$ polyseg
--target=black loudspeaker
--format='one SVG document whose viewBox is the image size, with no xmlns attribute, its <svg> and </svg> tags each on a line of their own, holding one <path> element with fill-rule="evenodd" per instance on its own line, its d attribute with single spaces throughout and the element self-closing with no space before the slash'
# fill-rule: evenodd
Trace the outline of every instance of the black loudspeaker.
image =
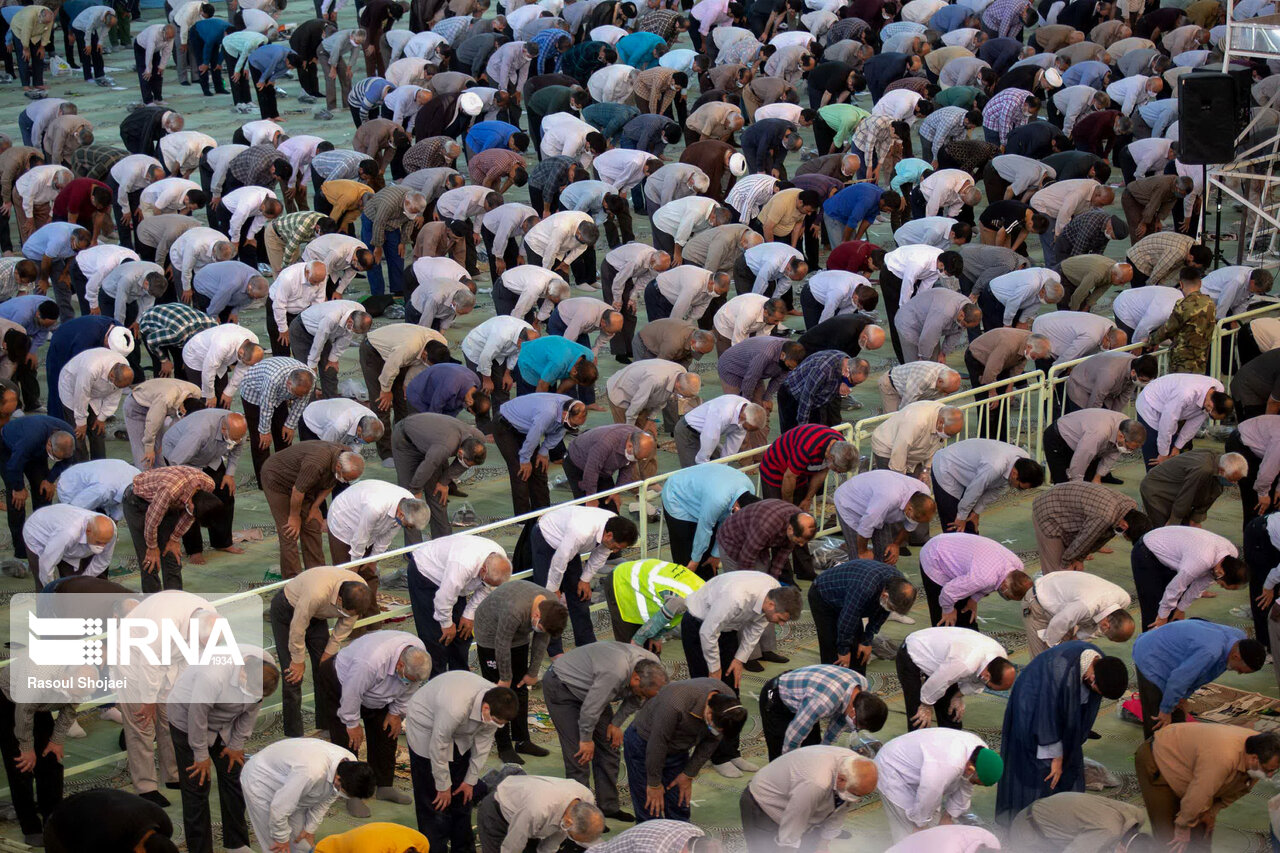
<svg viewBox="0 0 1280 853">
<path fill-rule="evenodd" d="M 1191 165 L 1230 163 L 1235 154 L 1235 140 L 1242 127 L 1240 118 L 1242 111 L 1247 117 L 1248 103 L 1248 88 L 1242 105 L 1239 81 L 1230 74 L 1217 72 L 1186 74 L 1179 79 L 1179 161 Z"/>
</svg>

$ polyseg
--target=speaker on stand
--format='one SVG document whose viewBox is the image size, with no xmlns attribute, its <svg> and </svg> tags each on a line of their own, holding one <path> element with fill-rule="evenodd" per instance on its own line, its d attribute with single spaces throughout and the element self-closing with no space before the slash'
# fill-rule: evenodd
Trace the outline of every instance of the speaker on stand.
<svg viewBox="0 0 1280 853">
<path fill-rule="evenodd" d="M 1200 221 L 1202 243 L 1207 232 L 1208 185 L 1207 180 L 1208 165 L 1224 164 L 1235 159 L 1236 138 L 1247 124 L 1250 106 L 1249 72 L 1206 72 L 1199 71 L 1179 77 L 1178 109 L 1179 123 L 1178 159 L 1185 164 L 1202 166 L 1202 191 Z M 1215 208 L 1214 263 L 1227 263 L 1220 250 L 1222 200 L 1219 188 Z"/>
</svg>

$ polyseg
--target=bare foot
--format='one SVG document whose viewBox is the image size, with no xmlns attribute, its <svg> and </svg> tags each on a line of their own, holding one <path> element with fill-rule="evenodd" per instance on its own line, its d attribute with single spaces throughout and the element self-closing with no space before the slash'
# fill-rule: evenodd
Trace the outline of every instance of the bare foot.
<svg viewBox="0 0 1280 853">
<path fill-rule="evenodd" d="M 1087 561 L 1089 561 L 1094 560 L 1096 555 L 1094 554 L 1090 554 L 1083 558 Z"/>
<path fill-rule="evenodd" d="M 188 555 L 187 561 L 191 564 L 196 565 L 204 565 L 207 561 L 207 559 L 203 553 Z"/>
<path fill-rule="evenodd" d="M 225 553 L 236 554 L 241 554 L 246 553 L 244 549 L 234 545 L 223 548 L 216 549 Z"/>
<path fill-rule="evenodd" d="M 1102 547 L 1097 550 L 1097 553 L 1104 554 L 1110 554 L 1115 553 L 1113 548 L 1107 547 Z"/>
<path fill-rule="evenodd" d="M 605 407 L 601 404 L 592 404 L 586 407 L 590 411 L 601 412 L 605 411 Z"/>
</svg>

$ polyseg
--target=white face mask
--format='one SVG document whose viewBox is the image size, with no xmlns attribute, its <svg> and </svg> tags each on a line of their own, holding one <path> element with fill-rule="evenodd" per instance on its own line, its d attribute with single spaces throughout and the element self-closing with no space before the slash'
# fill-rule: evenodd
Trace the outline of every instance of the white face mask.
<svg viewBox="0 0 1280 853">
<path fill-rule="evenodd" d="M 107 545 L 96 545 L 92 543 L 88 543 L 88 546 L 91 552 L 96 555 L 102 553 L 105 549 Z"/>
<path fill-rule="evenodd" d="M 1262 769 L 1251 769 L 1246 772 L 1250 778 L 1256 781 L 1265 781 L 1270 778 Z"/>
<path fill-rule="evenodd" d="M 629 448 L 624 448 L 624 458 L 629 462 L 633 462 L 637 460 L 633 452 Z"/>
<path fill-rule="evenodd" d="M 858 796 L 842 789 L 837 792 L 838 797 L 845 802 L 851 803 L 859 801 L 862 798 Z"/>
<path fill-rule="evenodd" d="M 1122 454 L 1130 452 L 1126 444 L 1122 441 L 1117 441 L 1116 444 L 1117 450 Z"/>
</svg>

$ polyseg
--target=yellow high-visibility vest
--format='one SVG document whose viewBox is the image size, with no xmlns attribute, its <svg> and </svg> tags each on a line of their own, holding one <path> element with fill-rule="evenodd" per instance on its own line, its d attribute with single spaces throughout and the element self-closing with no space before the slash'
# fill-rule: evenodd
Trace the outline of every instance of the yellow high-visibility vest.
<svg viewBox="0 0 1280 853">
<path fill-rule="evenodd" d="M 684 599 L 704 584 L 704 580 L 681 564 L 655 559 L 624 562 L 613 570 L 613 590 L 618 610 L 624 621 L 633 624 L 644 624 L 661 606 L 663 600 L 662 593 L 668 591 Z M 677 617 L 672 624 L 678 624 L 681 617 Z"/>
</svg>

